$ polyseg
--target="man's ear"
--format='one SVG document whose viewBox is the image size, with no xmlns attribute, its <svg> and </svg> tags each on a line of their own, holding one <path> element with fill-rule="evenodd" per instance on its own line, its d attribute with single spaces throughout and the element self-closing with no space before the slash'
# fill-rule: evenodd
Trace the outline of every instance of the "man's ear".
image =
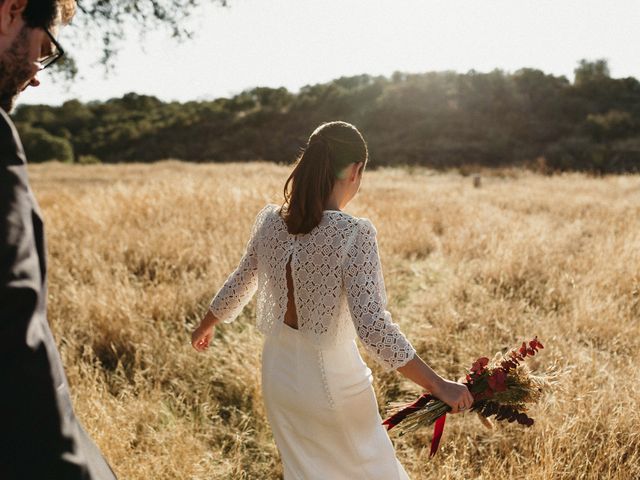
<svg viewBox="0 0 640 480">
<path fill-rule="evenodd" d="M 23 24 L 23 14 L 28 4 L 28 0 L 3 0 L 0 4 L 0 34 L 4 35 L 8 34 L 18 26 Z"/>
</svg>

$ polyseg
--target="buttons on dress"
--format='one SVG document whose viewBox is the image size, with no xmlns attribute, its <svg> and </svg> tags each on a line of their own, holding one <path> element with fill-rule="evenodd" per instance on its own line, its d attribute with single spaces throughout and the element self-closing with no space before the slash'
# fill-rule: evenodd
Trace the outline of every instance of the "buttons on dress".
<svg viewBox="0 0 640 480">
<path fill-rule="evenodd" d="M 324 358 L 323 355 L 322 350 L 318 349 L 317 351 L 318 359 L 321 375 L 323 387 L 325 391 L 329 405 L 330 405 L 331 409 L 335 409 L 335 403 L 329 388 L 325 370 Z"/>
</svg>

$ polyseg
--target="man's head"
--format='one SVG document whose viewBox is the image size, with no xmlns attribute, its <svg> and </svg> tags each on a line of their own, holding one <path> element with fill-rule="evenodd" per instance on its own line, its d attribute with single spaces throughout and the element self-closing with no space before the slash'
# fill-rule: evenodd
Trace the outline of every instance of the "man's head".
<svg viewBox="0 0 640 480">
<path fill-rule="evenodd" d="M 0 107 L 9 112 L 12 108 L 18 94 L 28 86 L 36 86 L 40 84 L 36 76 L 41 67 L 39 61 L 51 53 L 55 47 L 50 35 L 56 35 L 60 25 L 68 23 L 75 11 L 75 0 L 0 0 Z"/>
</svg>

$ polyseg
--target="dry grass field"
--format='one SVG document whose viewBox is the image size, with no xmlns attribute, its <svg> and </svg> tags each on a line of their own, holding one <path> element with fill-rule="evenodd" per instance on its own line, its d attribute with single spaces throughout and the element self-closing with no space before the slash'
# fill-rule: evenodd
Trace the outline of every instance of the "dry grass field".
<svg viewBox="0 0 640 480">
<path fill-rule="evenodd" d="M 419 169 L 389 169 L 366 172 L 360 192 L 347 211 L 370 218 L 377 227 L 391 313 L 422 356 L 440 374 L 457 379 L 475 358 L 505 349 L 537 334 L 546 347 L 529 364 L 540 371 L 556 364 L 561 382 L 530 414 L 537 420 L 532 428 L 500 423 L 494 431 L 484 428 L 473 413 L 449 417 L 438 456 L 428 460 L 430 429 L 402 437 L 392 436 L 398 455 L 413 479 L 640 479 L 640 176 L 590 177 L 580 174 L 545 177 L 518 170 L 483 177 L 482 188 L 473 188 L 471 178 Z M 279 458 L 264 413 L 260 390 L 261 335 L 255 330 L 253 302 L 234 323 L 218 328 L 211 349 L 199 355 L 190 347 L 190 332 L 214 294 L 241 257 L 254 216 L 266 202 L 280 203 L 288 168 L 264 163 L 201 165 L 164 162 L 151 165 L 99 166 L 31 165 L 31 182 L 46 219 L 49 259 L 49 317 L 64 360 L 78 414 L 122 479 L 281 479 Z M 370 360 L 383 417 L 387 402 L 414 398 L 421 390 L 396 372 L 384 373 Z"/>
</svg>

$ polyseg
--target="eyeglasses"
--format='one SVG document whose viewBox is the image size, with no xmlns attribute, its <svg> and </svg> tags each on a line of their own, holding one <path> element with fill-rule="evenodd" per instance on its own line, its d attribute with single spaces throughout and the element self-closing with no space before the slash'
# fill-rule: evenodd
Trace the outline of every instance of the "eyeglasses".
<svg viewBox="0 0 640 480">
<path fill-rule="evenodd" d="M 64 50 L 47 28 L 43 28 L 49 37 L 55 48 L 53 52 L 40 59 L 39 62 L 41 65 L 42 69 L 44 69 L 51 65 L 61 58 L 64 54 Z"/>
</svg>

